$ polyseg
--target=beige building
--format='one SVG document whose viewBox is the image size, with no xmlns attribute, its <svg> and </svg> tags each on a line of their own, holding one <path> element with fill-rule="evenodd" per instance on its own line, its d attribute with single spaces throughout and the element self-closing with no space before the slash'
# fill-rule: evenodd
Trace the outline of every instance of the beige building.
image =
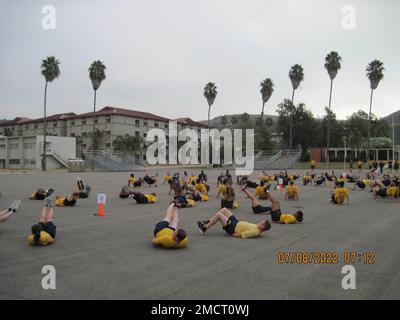
<svg viewBox="0 0 400 320">
<path fill-rule="evenodd" d="M 76 139 L 76 152 L 79 158 L 83 151 L 91 150 L 92 140 L 91 134 L 93 130 L 93 115 L 95 115 L 96 129 L 103 133 L 99 149 L 106 150 L 113 150 L 113 141 L 119 136 L 123 136 L 127 135 L 141 137 L 145 140 L 148 129 L 157 128 L 164 129 L 168 137 L 169 122 L 173 120 L 171 119 L 145 112 L 138 111 L 113 107 L 105 107 L 94 114 L 92 112 L 78 115 L 73 113 L 58 114 L 47 117 L 47 134 L 51 136 L 72 137 Z M 4 135 L 10 137 L 19 137 L 43 135 L 43 118 L 36 119 L 17 118 L 11 121 L 2 121 L 0 124 L 0 135 Z M 207 128 L 206 125 L 194 121 L 188 118 L 175 119 L 178 123 L 178 130 L 185 128 L 197 129 L 199 133 L 202 128 Z"/>
</svg>

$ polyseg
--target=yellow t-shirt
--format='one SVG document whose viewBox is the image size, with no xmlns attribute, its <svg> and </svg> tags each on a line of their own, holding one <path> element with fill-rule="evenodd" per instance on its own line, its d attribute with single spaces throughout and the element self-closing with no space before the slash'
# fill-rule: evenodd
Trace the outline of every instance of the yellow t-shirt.
<svg viewBox="0 0 400 320">
<path fill-rule="evenodd" d="M 195 205 L 195 201 L 192 199 L 187 199 L 188 205 L 188 207 L 194 207 Z"/>
<path fill-rule="evenodd" d="M 261 233 L 257 225 L 255 224 L 250 223 L 242 221 L 238 222 L 235 229 L 235 233 L 240 233 L 243 239 L 259 237 Z"/>
<path fill-rule="evenodd" d="M 203 193 L 207 193 L 207 191 L 206 186 L 202 183 L 198 184 L 195 185 L 195 190 L 200 192 Z"/>
<path fill-rule="evenodd" d="M 196 182 L 196 176 L 189 176 L 188 180 L 188 184 L 192 184 L 195 180 Z"/>
<path fill-rule="evenodd" d="M 159 245 L 165 248 L 182 248 L 186 246 L 189 242 L 189 241 L 188 237 L 187 237 L 178 243 L 173 239 L 173 235 L 174 231 L 173 230 L 168 228 L 164 228 L 157 233 L 155 239 L 154 244 Z"/>
<path fill-rule="evenodd" d="M 298 193 L 298 186 L 294 185 L 289 185 L 287 186 L 286 187 L 285 193 L 288 195 L 289 198 L 294 198 Z"/>
<path fill-rule="evenodd" d="M 345 200 L 349 198 L 349 196 L 347 188 L 336 188 L 335 191 L 334 196 L 335 194 L 335 200 L 340 204 L 344 203 Z"/>
<path fill-rule="evenodd" d="M 157 199 L 156 200 L 156 196 L 149 194 L 150 195 L 146 195 L 144 196 L 148 199 L 148 203 L 155 203 Z"/>
<path fill-rule="evenodd" d="M 203 202 L 208 201 L 209 198 L 208 195 L 200 195 L 201 197 L 201 201 Z"/>
<path fill-rule="evenodd" d="M 309 175 L 305 175 L 304 178 L 304 180 L 311 181 L 312 179 L 313 178 Z"/>
<path fill-rule="evenodd" d="M 128 183 L 133 184 L 138 180 L 134 177 L 129 177 L 128 182 Z"/>
<path fill-rule="evenodd" d="M 269 182 L 274 181 L 274 177 L 270 176 L 263 176 L 261 180 Z"/>
<path fill-rule="evenodd" d="M 387 196 L 391 197 L 395 197 L 398 193 L 399 189 L 398 191 L 398 187 L 392 186 L 393 187 L 388 187 L 387 190 Z"/>
<path fill-rule="evenodd" d="M 219 187 L 218 192 L 222 193 L 223 194 L 226 192 L 227 188 L 227 186 L 223 184 L 222 183 Z"/>
<path fill-rule="evenodd" d="M 267 197 L 267 193 L 264 190 L 265 187 L 263 186 L 258 186 L 255 191 L 256 194 L 259 198 L 264 199 Z"/>
<path fill-rule="evenodd" d="M 172 178 L 172 177 L 168 175 L 167 174 L 164 178 L 164 182 L 168 182 L 173 179 Z"/>
<path fill-rule="evenodd" d="M 233 204 L 233 209 L 237 209 L 238 208 L 238 204 L 235 200 Z"/>
<path fill-rule="evenodd" d="M 282 213 L 280 217 L 280 222 L 282 222 L 286 224 L 291 224 L 296 222 L 297 220 L 294 215 L 290 214 L 284 214 Z"/>
<path fill-rule="evenodd" d="M 370 186 L 372 184 L 372 180 L 368 179 L 364 179 L 362 180 L 366 186 Z"/>
<path fill-rule="evenodd" d="M 65 198 L 60 198 L 55 200 L 55 205 L 59 207 L 64 206 L 64 202 Z"/>
<path fill-rule="evenodd" d="M 37 245 L 41 245 L 44 246 L 50 244 L 54 242 L 54 240 L 47 232 L 43 231 L 41 231 L 40 236 L 39 243 L 38 241 Z M 28 240 L 29 244 L 34 245 L 34 235 L 30 235 L 29 237 L 28 235 Z"/>
</svg>

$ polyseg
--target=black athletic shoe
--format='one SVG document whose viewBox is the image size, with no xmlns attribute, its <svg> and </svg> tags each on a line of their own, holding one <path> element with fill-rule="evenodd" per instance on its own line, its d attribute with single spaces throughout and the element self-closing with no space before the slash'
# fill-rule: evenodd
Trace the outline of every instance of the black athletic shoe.
<svg viewBox="0 0 400 320">
<path fill-rule="evenodd" d="M 199 230 L 201 234 L 204 234 L 207 229 L 206 228 L 206 223 L 205 225 L 203 221 L 198 221 L 197 224 Z"/>
<path fill-rule="evenodd" d="M 54 191 L 53 187 L 52 189 L 51 187 L 46 193 L 44 196 L 45 196 L 45 198 L 49 197 Z"/>
</svg>

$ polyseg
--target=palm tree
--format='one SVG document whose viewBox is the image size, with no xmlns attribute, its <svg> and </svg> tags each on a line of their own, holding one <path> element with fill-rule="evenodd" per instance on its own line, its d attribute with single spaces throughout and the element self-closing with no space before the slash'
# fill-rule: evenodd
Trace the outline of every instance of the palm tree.
<svg viewBox="0 0 400 320">
<path fill-rule="evenodd" d="M 342 58 L 340 56 L 336 51 L 332 51 L 326 56 L 325 60 L 325 64 L 324 66 L 327 71 L 331 81 L 330 86 L 329 104 L 328 108 L 327 127 L 327 165 L 329 168 L 329 163 L 330 157 L 329 159 L 330 138 L 330 119 L 329 114 L 331 107 L 332 92 L 333 86 L 333 81 L 335 78 L 338 72 L 341 68 L 341 62 Z"/>
<path fill-rule="evenodd" d="M 292 97 L 291 101 L 293 106 L 294 106 L 294 98 L 295 90 L 297 90 L 300 84 L 304 79 L 304 70 L 302 66 L 298 64 L 296 64 L 291 67 L 289 74 L 289 77 L 291 81 L 293 89 L 292 93 Z M 292 132 L 292 114 L 290 114 L 289 132 L 289 149 L 292 149 L 292 139 L 293 141 Z"/>
<path fill-rule="evenodd" d="M 384 77 L 383 71 L 386 69 L 383 67 L 383 63 L 379 60 L 376 59 L 371 62 L 368 65 L 366 69 L 366 74 L 368 78 L 370 81 L 370 87 L 371 91 L 370 96 L 370 104 L 368 120 L 367 147 L 368 152 L 367 159 L 368 160 L 369 160 L 369 156 L 371 127 L 371 114 L 372 110 L 373 92 L 378 86 L 380 82 Z"/>
<path fill-rule="evenodd" d="M 274 90 L 274 85 L 273 81 L 269 78 L 267 78 L 261 82 L 260 87 L 261 87 L 260 92 L 262 96 L 262 100 L 263 104 L 262 107 L 261 118 L 263 117 L 264 113 L 264 109 L 265 103 L 267 103 L 271 96 Z"/>
<path fill-rule="evenodd" d="M 121 136 L 122 135 L 117 136 L 113 142 L 113 146 L 114 150 L 121 151 L 133 154 L 137 152 L 141 153 L 142 149 L 143 139 L 140 137 L 127 135 Z"/>
<path fill-rule="evenodd" d="M 89 134 L 91 136 L 92 140 L 92 144 L 91 148 L 92 150 L 96 150 L 99 149 L 100 145 L 102 145 L 103 141 L 104 141 L 105 135 L 104 131 L 99 131 L 101 130 L 96 129 L 96 131 Z"/>
<path fill-rule="evenodd" d="M 203 94 L 207 101 L 209 107 L 208 112 L 208 120 L 207 124 L 209 128 L 210 117 L 210 113 L 211 107 L 213 104 L 217 95 L 217 88 L 215 84 L 215 83 L 210 82 L 206 84 L 203 90 Z"/>
<path fill-rule="evenodd" d="M 102 82 L 106 78 L 105 71 L 106 68 L 102 61 L 97 60 L 92 63 L 89 68 L 89 76 L 92 83 L 93 88 L 94 92 L 94 101 L 93 122 L 93 131 L 92 140 L 93 138 L 92 144 L 93 148 L 96 144 L 94 140 L 95 139 L 95 135 L 94 133 L 96 132 L 95 125 L 96 100 L 96 93 Z"/>
<path fill-rule="evenodd" d="M 42 170 L 46 172 L 46 146 L 47 124 L 47 86 L 49 82 L 51 82 L 55 79 L 60 75 L 59 62 L 54 56 L 48 56 L 46 59 L 42 60 L 41 69 L 41 74 L 44 76 L 45 80 L 44 103 L 44 108 L 43 131 L 43 147 L 42 166 Z"/>
</svg>

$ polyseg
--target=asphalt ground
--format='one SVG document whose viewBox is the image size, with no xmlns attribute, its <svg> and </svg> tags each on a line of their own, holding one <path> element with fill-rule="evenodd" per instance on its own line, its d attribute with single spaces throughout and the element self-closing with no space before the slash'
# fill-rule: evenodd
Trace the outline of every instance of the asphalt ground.
<svg viewBox="0 0 400 320">
<path fill-rule="evenodd" d="M 283 211 L 290 212 L 302 209 L 305 215 L 303 224 L 284 225 L 274 224 L 261 238 L 244 240 L 230 237 L 217 225 L 203 236 L 197 230 L 196 221 L 210 217 L 219 209 L 220 200 L 215 199 L 217 170 L 205 170 L 211 182 L 210 201 L 196 204 L 196 208 L 180 209 L 180 226 L 188 231 L 190 242 L 187 248 L 176 250 L 156 248 L 151 244 L 155 224 L 163 219 L 166 208 L 171 198 L 168 194 L 169 186 L 161 184 L 158 188 L 145 188 L 144 193 L 157 192 L 158 203 L 149 205 L 138 205 L 130 199 L 121 200 L 117 195 L 128 179 L 129 173 L 82 173 L 78 175 L 93 188 L 91 198 L 79 200 L 75 208 L 55 208 L 55 222 L 57 226 L 56 243 L 46 247 L 30 247 L 26 241 L 31 225 L 37 222 L 44 202 L 27 200 L 28 196 L 38 188 L 55 187 L 56 193 L 64 195 L 76 188 L 75 173 L 0 174 L 0 208 L 5 209 L 13 200 L 22 199 L 22 208 L 7 221 L 0 224 L 0 299 L 297 299 L 398 299 L 400 295 L 400 202 L 374 199 L 369 191 L 350 191 L 350 206 L 329 204 L 330 183 L 325 187 L 300 186 L 300 201 L 284 201 L 284 192 L 276 191 L 272 193 L 280 200 Z M 238 219 L 256 223 L 266 217 L 252 214 L 249 200 L 236 188 L 239 208 L 233 212 Z M 342 267 L 350 263 L 356 270 L 356 290 L 342 289 Z M 41 283 L 44 276 L 41 272 L 44 265 L 53 265 L 56 270 L 56 290 L 43 290 Z M 101 218 L 93 215 L 97 209 L 97 193 L 107 193 L 106 216 Z M 337 257 L 337 261 L 310 261 L 312 252 L 321 258 Z M 290 263 L 279 263 L 279 253 L 289 253 Z M 345 252 L 356 254 L 353 263 L 345 262 Z M 374 263 L 364 263 L 364 253 L 370 253 Z M 295 253 L 306 253 L 308 257 L 299 259 Z M 166 170 L 161 168 L 159 174 L 161 179 Z"/>
</svg>

